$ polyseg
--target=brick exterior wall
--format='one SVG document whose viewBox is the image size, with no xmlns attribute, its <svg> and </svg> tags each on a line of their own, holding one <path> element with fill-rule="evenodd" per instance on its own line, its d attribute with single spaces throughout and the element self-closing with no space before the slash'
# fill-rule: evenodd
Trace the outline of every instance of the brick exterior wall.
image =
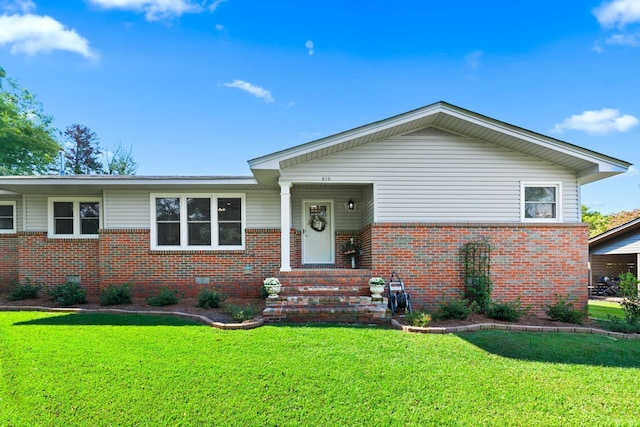
<svg viewBox="0 0 640 427">
<path fill-rule="evenodd" d="M 262 281 L 265 277 L 276 275 L 280 267 L 280 229 L 246 229 L 246 250 L 198 251 L 151 251 L 149 230 L 133 229 L 131 230 L 101 230 L 99 247 L 101 286 L 103 288 L 111 284 L 133 283 L 136 296 L 147 297 L 156 294 L 160 286 L 178 289 L 187 297 L 194 297 L 203 288 L 212 287 L 229 297 L 238 298 L 259 298 Z M 210 284 L 196 284 L 196 278 L 209 277 Z"/>
<path fill-rule="evenodd" d="M 483 238 L 488 240 L 492 248 L 490 273 L 493 284 L 492 299 L 507 302 L 520 297 L 523 305 L 532 305 L 532 314 L 543 315 L 547 305 L 554 303 L 556 294 L 564 296 L 571 295 L 578 307 L 586 306 L 588 295 L 588 227 L 582 224 L 452 224 L 448 225 L 430 224 L 390 224 L 382 223 L 370 226 L 372 254 L 373 275 L 388 278 L 393 270 L 399 273 L 412 297 L 413 306 L 434 309 L 445 298 L 461 298 L 464 292 L 464 266 L 460 251 L 465 243 Z"/>
<path fill-rule="evenodd" d="M 46 232 L 25 232 L 18 234 L 18 280 L 22 283 L 27 279 L 40 282 L 46 286 L 54 286 L 66 283 L 68 275 L 79 275 L 82 286 L 86 288 L 89 295 L 98 293 L 99 287 L 98 246 L 98 239 L 49 239 Z"/>
<path fill-rule="evenodd" d="M 584 224 L 483 224 L 379 223 L 364 227 L 355 238 L 363 250 L 357 267 L 371 270 L 372 275 L 389 278 L 392 271 L 398 271 L 412 296 L 414 307 L 432 310 L 445 298 L 460 298 L 463 294 L 464 266 L 459 252 L 465 243 L 486 237 L 491 245 L 491 278 L 494 285 L 492 296 L 493 300 L 512 301 L 519 297 L 524 305 L 531 305 L 534 314 L 543 314 L 546 305 L 553 303 L 556 294 L 577 298 L 577 306 L 586 306 L 588 277 L 588 229 Z M 135 295 L 145 297 L 155 294 L 159 287 L 177 288 L 187 296 L 195 296 L 202 287 L 214 287 L 232 298 L 257 298 L 264 277 L 280 274 L 280 229 L 246 229 L 246 251 L 151 251 L 149 230 L 139 229 L 101 230 L 99 239 L 49 239 L 44 232 L 24 232 L 0 237 L 0 287 L 13 279 L 39 281 L 49 286 L 65 283 L 67 275 L 79 275 L 90 296 L 97 296 L 100 290 L 111 284 L 133 283 Z M 341 253 L 342 247 L 355 232 L 337 232 L 336 237 L 337 268 L 350 268 L 350 263 Z M 292 268 L 299 268 L 301 241 L 299 232 L 291 230 Z M 210 277 L 210 285 L 196 283 L 196 277 Z"/>
<path fill-rule="evenodd" d="M 4 292 L 12 280 L 16 280 L 18 277 L 18 269 L 17 236 L 14 234 L 0 234 L 0 292 Z"/>
</svg>

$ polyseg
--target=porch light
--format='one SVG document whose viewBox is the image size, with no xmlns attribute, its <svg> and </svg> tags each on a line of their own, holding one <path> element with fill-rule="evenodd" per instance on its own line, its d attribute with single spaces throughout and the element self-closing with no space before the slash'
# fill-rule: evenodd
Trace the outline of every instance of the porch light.
<svg viewBox="0 0 640 427">
<path fill-rule="evenodd" d="M 352 198 L 347 202 L 346 206 L 348 211 L 354 211 L 356 207 L 356 205 Z"/>
</svg>

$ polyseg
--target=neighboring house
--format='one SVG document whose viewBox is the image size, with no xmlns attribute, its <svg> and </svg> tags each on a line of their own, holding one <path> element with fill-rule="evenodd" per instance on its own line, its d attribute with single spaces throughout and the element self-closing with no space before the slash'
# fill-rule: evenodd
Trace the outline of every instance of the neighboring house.
<svg viewBox="0 0 640 427">
<path fill-rule="evenodd" d="M 603 277 L 615 278 L 623 273 L 631 272 L 638 278 L 638 266 L 640 263 L 640 217 L 593 237 L 589 241 L 589 258 L 591 274 L 591 286 L 602 280 Z"/>
<path fill-rule="evenodd" d="M 178 287 L 191 296 L 204 286 L 215 286 L 231 297 L 256 297 L 264 277 L 278 276 L 290 295 L 314 290 L 313 280 L 327 288 L 350 285 L 353 293 L 363 296 L 370 276 L 389 277 L 393 270 L 401 275 L 416 307 L 434 308 L 444 298 L 459 298 L 464 291 L 464 271 L 460 253 L 464 243 L 485 238 L 491 245 L 492 298 L 506 302 L 519 298 L 538 313 L 559 294 L 572 296 L 580 305 L 587 302 L 588 268 L 587 225 L 581 223 L 580 185 L 625 172 L 631 164 L 442 102 L 248 161 L 253 177 L 39 176 L 0 178 L 0 281 L 36 279 L 52 286 L 73 278 L 95 293 L 110 284 L 133 283 L 140 296 L 152 293 L 160 286 Z M 362 250 L 356 271 L 342 251 L 351 238 Z"/>
</svg>

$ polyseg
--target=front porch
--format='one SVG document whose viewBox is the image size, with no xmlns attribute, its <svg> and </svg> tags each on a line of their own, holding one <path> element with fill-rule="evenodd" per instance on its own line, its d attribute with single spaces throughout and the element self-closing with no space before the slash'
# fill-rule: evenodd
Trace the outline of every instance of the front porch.
<svg viewBox="0 0 640 427">
<path fill-rule="evenodd" d="M 340 323 L 381 324 L 388 323 L 389 319 L 386 308 L 386 301 L 373 302 L 370 294 L 368 282 L 371 276 L 371 270 L 365 269 L 313 268 L 305 268 L 280 273 L 279 277 L 282 287 L 278 297 L 274 299 L 268 298 L 263 313 L 264 320 L 268 322 L 315 323 Z"/>
</svg>

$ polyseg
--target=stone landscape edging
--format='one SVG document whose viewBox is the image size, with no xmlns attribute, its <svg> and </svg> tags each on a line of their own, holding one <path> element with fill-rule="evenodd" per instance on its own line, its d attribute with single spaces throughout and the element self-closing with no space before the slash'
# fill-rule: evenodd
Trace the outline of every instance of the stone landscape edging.
<svg viewBox="0 0 640 427">
<path fill-rule="evenodd" d="M 602 335 L 613 338 L 632 339 L 640 339 L 640 334 L 629 334 L 604 330 L 605 329 L 577 326 L 573 327 L 561 326 L 541 326 L 495 323 L 481 323 L 468 325 L 444 327 L 420 327 L 401 324 L 395 319 L 391 319 L 391 324 L 393 328 L 409 333 L 442 334 L 450 334 L 488 330 L 499 330 L 523 332 L 549 332 L 580 333 Z M 144 310 L 104 309 L 91 309 L 67 307 L 21 306 L 0 306 L 0 311 L 25 311 L 99 313 L 105 313 L 139 315 L 169 315 L 193 320 L 221 330 L 250 330 L 264 325 L 263 318 L 241 323 L 228 323 L 218 322 L 201 315 L 174 311 Z"/>
<path fill-rule="evenodd" d="M 524 332 L 553 332 L 576 333 L 594 334 L 607 336 L 612 338 L 635 339 L 640 339 L 640 334 L 629 334 L 604 330 L 605 329 L 587 327 L 545 326 L 522 325 L 495 323 L 481 323 L 469 325 L 442 327 L 421 327 L 406 325 L 402 324 L 396 320 L 392 318 L 391 323 L 394 328 L 409 333 L 446 334 L 451 334 L 484 330 L 500 330 Z"/>
<path fill-rule="evenodd" d="M 201 315 L 174 311 L 146 310 L 103 309 L 90 309 L 70 307 L 55 307 L 33 306 L 0 306 L 0 311 L 31 311 L 83 313 L 107 313 L 137 315 L 166 315 L 193 320 L 221 330 L 247 330 L 256 328 L 263 325 L 264 321 L 262 318 L 241 323 L 226 323 L 218 322 Z"/>
</svg>

